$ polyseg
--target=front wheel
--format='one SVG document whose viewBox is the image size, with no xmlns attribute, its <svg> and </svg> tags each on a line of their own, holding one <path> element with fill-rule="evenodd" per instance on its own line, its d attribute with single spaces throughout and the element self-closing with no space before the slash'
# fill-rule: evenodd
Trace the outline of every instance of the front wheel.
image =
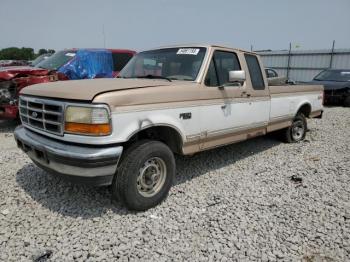
<svg viewBox="0 0 350 262">
<path fill-rule="evenodd" d="M 113 197 L 118 199 L 124 203 L 128 209 L 140 211 L 146 210 L 155 206 L 165 199 L 172 185 L 175 174 L 175 161 L 174 156 L 170 149 L 165 144 L 158 141 L 148 141 L 147 140 L 138 142 L 127 151 L 114 178 L 112 186 Z"/>
<path fill-rule="evenodd" d="M 307 124 L 305 116 L 301 113 L 298 113 L 293 120 L 291 126 L 283 130 L 283 140 L 288 143 L 295 143 L 301 141 L 305 138 L 307 129 Z"/>
</svg>

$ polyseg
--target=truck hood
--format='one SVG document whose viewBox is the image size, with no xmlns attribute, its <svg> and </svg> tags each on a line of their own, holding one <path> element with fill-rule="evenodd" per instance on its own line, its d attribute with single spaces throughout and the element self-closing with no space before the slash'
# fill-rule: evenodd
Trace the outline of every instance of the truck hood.
<svg viewBox="0 0 350 262">
<path fill-rule="evenodd" d="M 10 67 L 0 67 L 0 80 L 10 80 L 17 77 L 40 76 L 49 75 L 49 70 L 34 67 L 26 66 L 12 66 Z"/>
<path fill-rule="evenodd" d="M 130 79 L 115 78 L 111 79 L 103 79 L 81 80 L 61 81 L 32 85 L 21 90 L 21 94 L 51 98 L 71 99 L 76 100 L 92 101 L 94 97 L 100 94 L 108 92 L 129 89 L 141 88 L 148 87 L 165 86 L 169 86 L 174 84 L 174 82 L 169 82 L 165 80 L 157 79 Z"/>
</svg>

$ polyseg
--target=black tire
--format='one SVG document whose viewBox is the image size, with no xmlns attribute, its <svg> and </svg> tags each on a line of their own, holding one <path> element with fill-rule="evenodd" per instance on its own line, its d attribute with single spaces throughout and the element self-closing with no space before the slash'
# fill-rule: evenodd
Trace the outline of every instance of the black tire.
<svg viewBox="0 0 350 262">
<path fill-rule="evenodd" d="M 158 141 L 153 141 L 146 140 L 142 141 L 138 141 L 127 150 L 126 151 L 119 167 L 113 180 L 112 187 L 112 193 L 113 197 L 119 200 L 130 210 L 144 211 L 157 205 L 166 198 L 171 187 L 175 176 L 175 159 L 173 154 L 169 147 L 163 143 Z M 144 185 L 147 187 L 153 187 L 148 185 L 145 178 L 146 176 L 152 185 L 156 179 L 158 173 L 161 174 L 164 172 L 153 173 L 151 169 L 157 171 L 165 169 L 165 176 L 159 174 L 160 180 L 155 185 L 156 189 L 149 189 L 150 193 L 141 186 Z"/>
<path fill-rule="evenodd" d="M 344 106 L 346 107 L 350 107 L 350 96 L 349 94 L 346 98 L 345 96 L 344 102 Z"/>
<path fill-rule="evenodd" d="M 305 117 L 302 113 L 298 113 L 293 120 L 291 126 L 283 130 L 282 131 L 282 138 L 285 142 L 290 143 L 296 143 L 305 139 L 307 128 L 307 122 Z M 296 129 L 297 127 L 299 131 L 295 131 Z"/>
</svg>

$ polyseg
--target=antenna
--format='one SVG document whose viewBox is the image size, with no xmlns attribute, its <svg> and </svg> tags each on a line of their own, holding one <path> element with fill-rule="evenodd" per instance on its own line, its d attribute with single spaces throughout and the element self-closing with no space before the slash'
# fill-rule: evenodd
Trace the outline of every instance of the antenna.
<svg viewBox="0 0 350 262">
<path fill-rule="evenodd" d="M 104 25 L 103 23 L 102 27 L 103 41 L 103 45 L 105 49 L 106 47 L 106 43 L 105 30 Z"/>
</svg>

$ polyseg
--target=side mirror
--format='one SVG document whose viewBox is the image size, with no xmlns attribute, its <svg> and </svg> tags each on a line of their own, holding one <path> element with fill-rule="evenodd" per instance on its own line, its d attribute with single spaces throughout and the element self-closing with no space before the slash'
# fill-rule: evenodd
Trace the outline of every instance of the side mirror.
<svg viewBox="0 0 350 262">
<path fill-rule="evenodd" d="M 246 80 L 245 71 L 243 70 L 236 70 L 234 71 L 229 71 L 229 82 L 244 82 Z"/>
</svg>

